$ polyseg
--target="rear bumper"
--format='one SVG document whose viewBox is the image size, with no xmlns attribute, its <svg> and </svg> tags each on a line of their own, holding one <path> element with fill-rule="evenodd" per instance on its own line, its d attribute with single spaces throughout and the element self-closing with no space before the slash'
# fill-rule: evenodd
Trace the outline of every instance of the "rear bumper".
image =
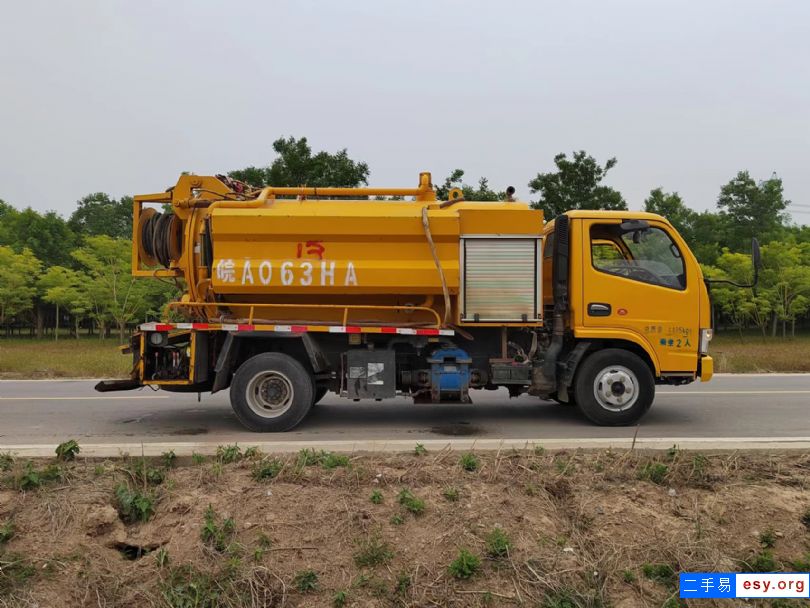
<svg viewBox="0 0 810 608">
<path fill-rule="evenodd" d="M 702 355 L 699 360 L 698 371 L 701 382 L 708 382 L 712 377 L 714 372 L 713 365 L 713 361 L 712 357 L 707 355 Z"/>
</svg>

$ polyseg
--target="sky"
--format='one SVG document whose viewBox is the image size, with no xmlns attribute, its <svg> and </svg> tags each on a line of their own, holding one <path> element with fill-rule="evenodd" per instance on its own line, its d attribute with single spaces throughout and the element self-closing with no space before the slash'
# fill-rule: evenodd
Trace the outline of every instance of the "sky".
<svg viewBox="0 0 810 608">
<path fill-rule="evenodd" d="M 483 174 L 497 190 L 513 184 L 522 199 L 532 199 L 526 183 L 539 172 L 551 171 L 556 153 L 584 149 L 602 162 L 615 155 L 619 162 L 605 181 L 622 192 L 631 209 L 639 209 L 652 187 L 678 192 L 695 209 L 714 208 L 720 186 L 745 168 L 757 179 L 781 176 L 797 222 L 810 223 L 810 3 L 806 0 L 676 2 L 664 0 L 490 1 L 397 0 L 172 2 L 98 0 L 56 1 L 31 0 L 5 4 L 0 30 L 0 200 L 69 215 L 80 197 L 100 190 L 115 196 L 164 191 L 183 171 L 210 174 L 272 162 L 272 141 L 283 136 L 307 137 L 315 150 L 348 149 L 350 157 L 369 163 L 372 186 L 415 186 L 419 171 L 432 171 L 436 182 L 459 167 L 471 183 Z"/>
</svg>

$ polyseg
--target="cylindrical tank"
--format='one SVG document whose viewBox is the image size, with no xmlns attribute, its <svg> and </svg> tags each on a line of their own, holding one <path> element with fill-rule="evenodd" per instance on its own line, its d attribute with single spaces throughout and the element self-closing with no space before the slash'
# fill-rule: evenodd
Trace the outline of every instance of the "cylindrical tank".
<svg viewBox="0 0 810 608">
<path fill-rule="evenodd" d="M 464 239 L 477 239 L 506 246 L 493 249 L 495 257 L 505 255 L 502 266 L 493 261 L 484 271 L 520 279 L 525 268 L 519 258 L 515 243 L 529 243 L 541 236 L 543 213 L 520 202 L 473 202 L 460 199 L 437 202 L 427 173 L 422 175 L 417 189 L 266 189 L 258 197 L 240 196 L 227 181 L 218 180 L 224 187 L 205 198 L 193 192 L 212 191 L 214 178 L 200 178 L 197 189 L 180 181 L 170 194 L 176 219 L 172 221 L 140 217 L 136 227 L 139 257 L 155 264 L 157 251 L 170 256 L 169 276 L 181 276 L 189 287 L 182 304 L 173 306 L 193 316 L 222 320 L 279 321 L 337 324 L 445 325 L 460 322 L 459 298 L 464 282 Z M 406 193 L 417 200 L 369 200 L 368 195 Z M 155 202 L 156 194 L 135 198 L 136 216 L 144 202 Z M 489 249 L 477 246 L 475 255 L 487 257 Z M 140 259 L 133 262 L 133 269 L 144 275 Z M 341 200 L 316 198 L 323 196 L 341 196 Z M 487 279 L 497 289 L 497 276 Z M 167 234 L 154 233 L 163 225 Z M 298 192 L 297 198 L 280 198 Z M 186 189 L 192 196 L 183 198 Z"/>
</svg>

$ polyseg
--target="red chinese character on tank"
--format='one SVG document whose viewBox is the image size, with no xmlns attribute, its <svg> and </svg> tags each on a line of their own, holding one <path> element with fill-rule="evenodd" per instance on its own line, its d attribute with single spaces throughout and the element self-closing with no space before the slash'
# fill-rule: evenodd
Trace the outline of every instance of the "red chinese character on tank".
<svg viewBox="0 0 810 608">
<path fill-rule="evenodd" d="M 297 258 L 302 258 L 305 252 L 308 257 L 317 257 L 317 259 L 322 260 L 325 252 L 325 247 L 322 241 L 316 240 L 309 240 L 305 242 L 299 242 L 297 245 Z"/>
</svg>

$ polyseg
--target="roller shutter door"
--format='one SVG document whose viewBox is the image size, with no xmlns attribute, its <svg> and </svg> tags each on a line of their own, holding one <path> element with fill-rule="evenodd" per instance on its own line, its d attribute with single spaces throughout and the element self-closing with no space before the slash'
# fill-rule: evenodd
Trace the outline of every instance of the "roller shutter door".
<svg viewBox="0 0 810 608">
<path fill-rule="evenodd" d="M 533 321 L 537 319 L 538 294 L 537 251 L 539 240 L 532 238 L 467 238 L 463 240 L 464 254 L 464 312 L 463 317 L 465 321 Z"/>
</svg>

